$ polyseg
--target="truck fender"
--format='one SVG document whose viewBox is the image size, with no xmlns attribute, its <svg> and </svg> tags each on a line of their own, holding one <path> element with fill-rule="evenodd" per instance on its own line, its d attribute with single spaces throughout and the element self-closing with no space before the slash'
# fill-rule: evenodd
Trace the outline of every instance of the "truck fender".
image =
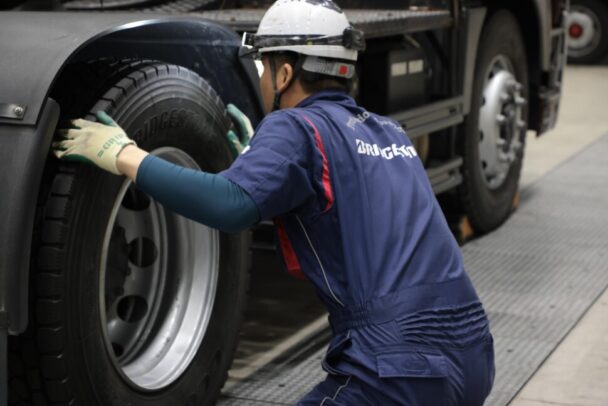
<svg viewBox="0 0 608 406">
<path fill-rule="evenodd" d="M 28 319 L 28 288 L 30 248 L 39 187 L 50 145 L 60 114 L 60 106 L 49 97 L 63 70 L 69 63 L 106 57 L 121 58 L 154 59 L 183 66 L 196 72 L 210 83 L 225 103 L 234 103 L 256 123 L 261 119 L 263 112 L 258 86 L 258 75 L 253 61 L 238 58 L 240 39 L 234 31 L 222 25 L 191 15 L 180 16 L 132 13 L 89 13 L 1 12 L 0 17 L 0 37 L 9 39 L 0 43 L 0 155 L 0 214 L 3 226 L 0 230 L 0 321 L 4 321 L 0 327 L 14 335 L 25 331 Z"/>
<path fill-rule="evenodd" d="M 475 65 L 480 37 L 485 17 L 487 13 L 487 8 L 470 8 L 467 18 L 466 33 L 466 42 L 463 73 L 464 71 L 463 88 L 463 103 L 464 101 L 463 114 L 465 115 L 469 114 L 471 107 L 471 102 L 473 83 L 473 78 L 475 69 Z"/>
<path fill-rule="evenodd" d="M 540 51 L 541 64 L 540 65 L 542 71 L 548 71 L 551 66 L 551 51 L 552 47 L 551 45 L 552 15 L 551 17 L 552 4 L 551 0 L 534 0 L 535 7 L 538 15 Z"/>
</svg>

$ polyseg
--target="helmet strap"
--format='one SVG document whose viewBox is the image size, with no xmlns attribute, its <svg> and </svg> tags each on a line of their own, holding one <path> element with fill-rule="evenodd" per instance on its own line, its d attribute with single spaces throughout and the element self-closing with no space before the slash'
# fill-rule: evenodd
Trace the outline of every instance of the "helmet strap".
<svg viewBox="0 0 608 406">
<path fill-rule="evenodd" d="M 277 86 L 276 75 L 277 71 L 276 66 L 276 60 L 274 56 L 271 56 L 269 61 L 271 72 L 271 79 L 273 87 L 274 95 L 273 105 L 272 110 L 273 112 L 280 109 L 280 100 L 282 95 Z"/>
<path fill-rule="evenodd" d="M 291 80 L 282 92 L 278 88 L 276 80 L 277 67 L 276 66 L 276 60 L 275 55 L 271 56 L 270 64 L 271 74 L 271 79 L 273 87 L 274 94 L 273 107 L 273 112 L 280 109 L 280 102 L 282 94 L 288 90 L 295 81 L 297 77 L 300 73 L 306 57 L 302 55 L 298 54 L 298 58 L 293 68 L 293 74 Z"/>
</svg>

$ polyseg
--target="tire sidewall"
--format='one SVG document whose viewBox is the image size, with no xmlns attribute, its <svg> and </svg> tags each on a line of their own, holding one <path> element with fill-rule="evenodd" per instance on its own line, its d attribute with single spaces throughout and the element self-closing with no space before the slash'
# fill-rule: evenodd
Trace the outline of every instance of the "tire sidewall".
<svg viewBox="0 0 608 406">
<path fill-rule="evenodd" d="M 212 312 L 206 332 L 198 352 L 188 368 L 179 379 L 163 390 L 147 392 L 139 390 L 123 380 L 111 361 L 113 356 L 106 346 L 100 318 L 100 293 L 105 288 L 99 276 L 101 259 L 102 243 L 114 204 L 123 183 L 123 178 L 104 173 L 94 168 L 84 167 L 76 175 L 80 189 L 75 206 L 79 208 L 73 223 L 77 225 L 67 251 L 75 254 L 68 266 L 69 290 L 69 303 L 75 304 L 70 315 L 71 332 L 70 343 L 80 343 L 73 347 L 74 353 L 69 357 L 73 362 L 73 371 L 87 371 L 73 378 L 75 391 L 80 391 L 77 399 L 87 399 L 83 404 L 140 405 L 199 405 L 211 402 L 219 390 L 231 361 L 240 319 L 240 303 L 244 294 L 245 269 L 243 248 L 246 244 L 246 235 L 220 233 L 220 261 L 216 294 Z M 91 111 L 105 110 L 114 115 L 115 119 L 142 148 L 149 151 L 162 147 L 171 146 L 187 152 L 205 170 L 215 172 L 228 167 L 233 159 L 224 136 L 227 126 L 220 106 L 201 91 L 198 99 L 191 94 L 182 99 L 182 92 L 174 85 L 173 92 L 164 99 L 142 106 L 132 100 L 141 100 L 143 91 L 150 92 L 150 86 L 135 92 L 121 104 L 110 106 L 104 101 L 99 102 Z M 149 125 L 155 119 L 158 125 L 153 128 Z M 189 86 L 192 92 L 192 85 L 184 82 L 183 86 Z"/>
<path fill-rule="evenodd" d="M 506 11 L 500 11 L 490 17 L 482 33 L 476 63 L 471 105 L 471 110 L 465 121 L 463 139 L 463 183 L 460 194 L 463 198 L 463 205 L 471 223 L 475 230 L 482 233 L 488 232 L 498 227 L 508 218 L 513 206 L 513 200 L 517 192 L 523 157 L 523 153 L 525 142 L 525 133 L 521 136 L 522 148 L 517 154 L 516 159 L 512 164 L 504 182 L 500 187 L 494 190 L 488 189 L 480 163 L 479 148 L 479 119 L 484 82 L 484 77 L 489 65 L 496 56 L 501 54 L 507 57 L 512 63 L 517 81 L 522 84 L 522 96 L 528 100 L 528 88 L 527 61 L 518 23 L 511 13 Z M 527 122 L 528 114 L 528 108 L 524 105 L 523 120 Z"/>
</svg>

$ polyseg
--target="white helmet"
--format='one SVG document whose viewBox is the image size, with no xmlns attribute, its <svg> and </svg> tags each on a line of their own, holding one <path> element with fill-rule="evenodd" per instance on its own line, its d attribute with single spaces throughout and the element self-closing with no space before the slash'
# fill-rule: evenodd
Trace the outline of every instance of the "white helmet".
<svg viewBox="0 0 608 406">
<path fill-rule="evenodd" d="M 330 60 L 337 60 L 357 61 L 358 51 L 365 49 L 365 44 L 362 32 L 353 28 L 340 8 L 332 0 L 277 0 L 266 12 L 259 26 L 257 33 L 253 35 L 245 33 L 243 37 L 243 54 L 289 51 L 308 56 L 305 61 L 302 68 L 309 71 L 343 77 L 352 77 L 354 66 L 349 64 L 339 66 Z"/>
</svg>

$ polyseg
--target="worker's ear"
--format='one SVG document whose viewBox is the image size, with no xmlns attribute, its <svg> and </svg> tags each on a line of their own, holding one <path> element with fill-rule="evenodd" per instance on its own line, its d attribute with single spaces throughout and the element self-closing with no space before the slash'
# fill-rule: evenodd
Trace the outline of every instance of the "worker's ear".
<svg viewBox="0 0 608 406">
<path fill-rule="evenodd" d="M 293 67 L 287 63 L 283 63 L 277 71 L 277 88 L 282 94 L 286 90 L 293 79 L 294 79 L 293 74 L 294 74 Z"/>
</svg>

